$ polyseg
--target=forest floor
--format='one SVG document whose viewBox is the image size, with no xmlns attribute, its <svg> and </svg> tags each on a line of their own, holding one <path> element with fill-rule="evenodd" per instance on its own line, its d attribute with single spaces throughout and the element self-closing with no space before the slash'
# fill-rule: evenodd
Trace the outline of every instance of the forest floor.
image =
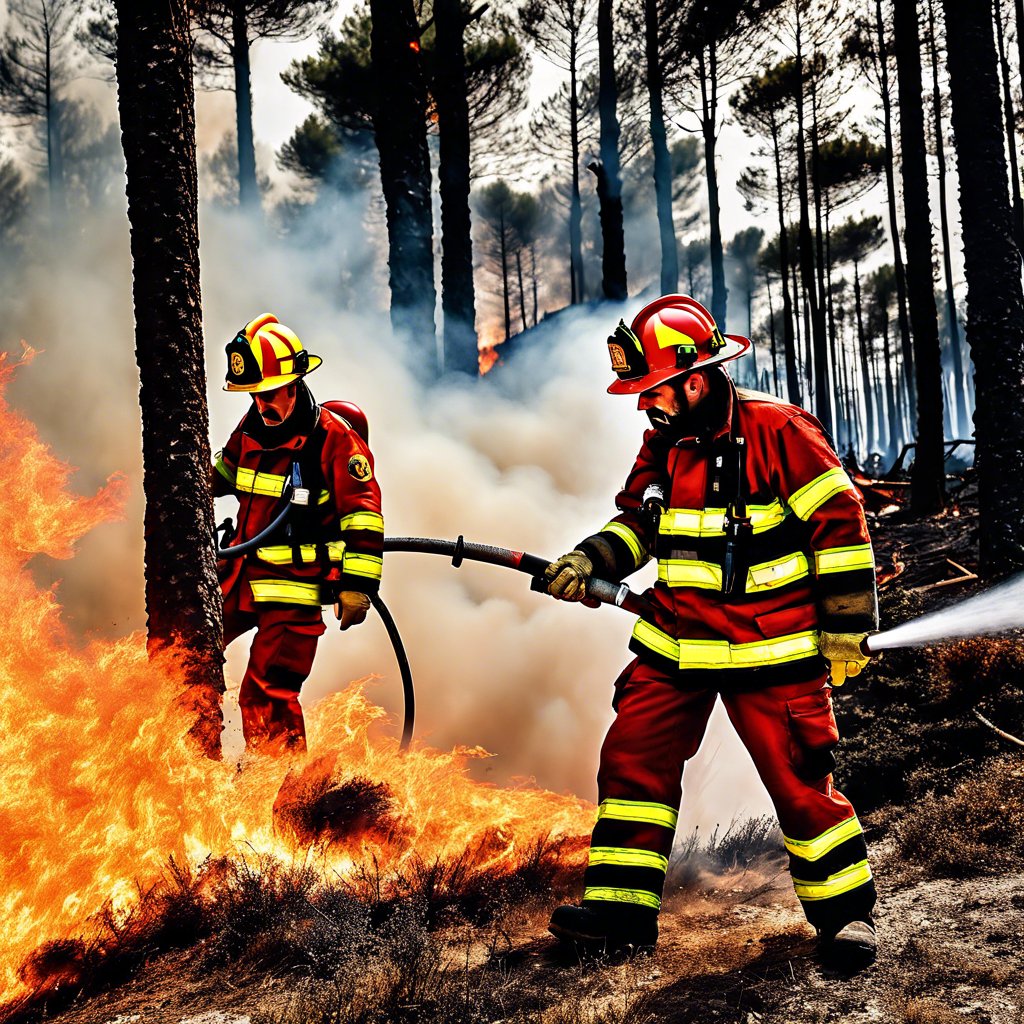
<svg viewBox="0 0 1024 1024">
<path fill-rule="evenodd" d="M 509 881 L 426 865 L 398 895 L 321 884 L 297 871 L 230 871 L 205 897 L 197 880 L 181 877 L 132 936 L 122 932 L 90 961 L 94 979 L 78 965 L 77 981 L 55 987 L 54 978 L 70 975 L 60 950 L 43 952 L 35 966 L 38 998 L 0 1012 L 0 1020 L 69 1024 L 486 1024 L 644 1024 L 655 1021 L 802 1024 L 889 1022 L 896 1024 L 1024 1024 L 1024 752 L 975 717 L 979 708 L 1011 734 L 1024 736 L 1024 644 L 1011 640 L 964 641 L 933 650 L 893 651 L 835 697 L 844 742 L 837 782 L 858 808 L 869 842 L 880 897 L 877 912 L 881 955 L 873 966 L 851 978 L 828 973 L 816 960 L 815 939 L 793 894 L 777 832 L 769 821 L 747 823 L 699 847 L 694 836 L 670 869 L 658 948 L 654 955 L 618 963 L 583 961 L 546 933 L 549 910 L 575 892 L 579 854 L 568 868 L 555 847 L 536 851 Z M 898 513 L 875 522 L 877 563 L 899 571 L 882 589 L 883 628 L 973 591 L 976 580 L 934 586 L 973 569 L 978 520 L 969 491 L 943 516 L 918 524 Z M 453 879 L 462 879 L 462 895 L 452 898 Z"/>
</svg>

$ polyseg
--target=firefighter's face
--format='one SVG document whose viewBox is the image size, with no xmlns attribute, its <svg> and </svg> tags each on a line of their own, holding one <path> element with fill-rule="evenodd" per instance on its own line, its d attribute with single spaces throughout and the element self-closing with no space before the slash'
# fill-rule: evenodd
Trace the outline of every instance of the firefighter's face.
<svg viewBox="0 0 1024 1024">
<path fill-rule="evenodd" d="M 638 410 L 646 412 L 651 423 L 656 429 L 665 433 L 677 433 L 681 428 L 690 413 L 704 398 L 708 389 L 707 379 L 702 372 L 692 373 L 681 381 L 677 378 L 641 393 L 638 404 Z"/>
<path fill-rule="evenodd" d="M 265 392 L 253 393 L 253 399 L 259 413 L 264 422 L 268 426 L 277 426 L 286 420 L 295 408 L 297 392 L 297 382 L 292 382 L 281 387 Z"/>
</svg>

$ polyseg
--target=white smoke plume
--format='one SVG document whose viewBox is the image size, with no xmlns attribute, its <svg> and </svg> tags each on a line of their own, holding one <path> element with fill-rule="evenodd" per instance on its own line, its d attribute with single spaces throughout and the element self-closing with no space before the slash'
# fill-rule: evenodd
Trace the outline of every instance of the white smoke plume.
<svg viewBox="0 0 1024 1024">
<path fill-rule="evenodd" d="M 388 320 L 384 254 L 365 228 L 368 200 L 340 201 L 317 214 L 317 231 L 283 241 L 265 224 L 247 223 L 238 213 L 204 209 L 201 220 L 202 282 L 207 343 L 212 446 L 218 449 L 246 410 L 248 398 L 222 392 L 223 346 L 248 319 L 269 310 L 294 329 L 324 364 L 308 381 L 317 399 L 349 398 L 367 411 L 389 535 L 458 536 L 555 557 L 604 524 L 614 511 L 612 501 L 636 455 L 645 421 L 629 399 L 609 396 L 605 336 L 622 315 L 629 319 L 638 302 L 569 311 L 547 324 L 532 348 L 485 380 L 424 389 L 406 364 L 433 359 L 429 342 L 410 355 L 392 337 Z M 600 741 L 611 718 L 612 682 L 631 656 L 626 650 L 632 619 L 620 610 L 562 604 L 530 591 L 527 576 L 470 562 L 456 571 L 444 557 L 396 553 L 386 558 L 383 593 L 402 630 L 417 680 L 417 740 L 442 748 L 481 745 L 495 756 L 474 764 L 476 774 L 500 784 L 519 777 L 593 799 Z M 133 491 L 124 522 L 99 528 L 70 564 L 37 560 L 40 581 L 62 580 L 58 594 L 78 635 L 116 635 L 144 627 L 141 519 L 141 460 L 127 227 L 122 206 L 84 221 L 48 263 L 27 272 L 16 294 L 9 294 L 2 346 L 15 350 L 21 337 L 43 353 L 16 378 L 11 401 L 38 422 L 44 438 L 81 469 L 78 486 L 85 492 L 116 470 L 126 472 Z M 702 827 L 771 809 L 750 761 L 718 708 L 701 752 L 687 770 L 682 828 Z M 379 675 L 372 694 L 401 726 L 400 676 L 383 627 L 375 617 L 342 635 L 327 609 L 329 627 L 302 698 L 306 706 L 359 676 Z M 237 692 L 250 638 L 241 638 L 228 652 L 229 685 Z M 228 749 L 238 750 L 237 723 L 229 696 Z M 218 520 L 235 511 L 232 499 L 219 500 Z M 650 569 L 632 584 L 647 586 Z"/>
</svg>

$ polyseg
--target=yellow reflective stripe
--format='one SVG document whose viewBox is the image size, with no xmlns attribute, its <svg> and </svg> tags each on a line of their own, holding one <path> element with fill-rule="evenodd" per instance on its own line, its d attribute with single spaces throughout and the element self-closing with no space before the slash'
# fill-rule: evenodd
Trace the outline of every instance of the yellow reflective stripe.
<svg viewBox="0 0 1024 1024">
<path fill-rule="evenodd" d="M 820 835 L 810 840 L 795 840 L 784 836 L 784 841 L 787 851 L 797 857 L 810 861 L 816 861 L 850 838 L 863 834 L 859 819 L 855 815 L 830 828 Z"/>
<path fill-rule="evenodd" d="M 328 490 L 322 489 L 320 493 L 318 500 L 318 505 L 326 504 L 330 499 L 330 494 Z"/>
<path fill-rule="evenodd" d="M 754 534 L 762 533 L 779 525 L 786 519 L 790 512 L 780 500 L 776 499 L 766 505 L 747 505 L 747 511 L 750 518 Z"/>
<path fill-rule="evenodd" d="M 669 509 L 659 517 L 659 533 L 668 536 L 688 536 L 692 537 L 725 536 L 725 508 L 704 509 Z M 747 506 L 754 534 L 760 534 L 781 524 L 791 512 L 780 501 L 776 499 L 767 504 Z"/>
<path fill-rule="evenodd" d="M 806 556 L 799 551 L 749 568 L 746 584 L 746 593 L 755 593 L 783 586 L 809 575 L 809 566 Z"/>
<path fill-rule="evenodd" d="M 256 557 L 267 563 L 278 565 L 293 563 L 293 548 L 289 545 L 275 545 L 257 548 Z M 328 541 L 326 547 L 329 561 L 342 561 L 346 545 L 341 541 Z M 313 544 L 302 544 L 299 549 L 302 563 L 311 563 L 317 560 L 317 546 Z"/>
<path fill-rule="evenodd" d="M 658 579 L 671 587 L 691 586 L 696 588 L 722 590 L 722 568 L 718 564 L 696 560 L 676 559 L 664 559 L 658 561 Z"/>
<path fill-rule="evenodd" d="M 870 543 L 823 549 L 814 552 L 817 575 L 862 569 L 874 569 L 874 561 L 872 548 Z"/>
<path fill-rule="evenodd" d="M 294 604 L 319 606 L 321 604 L 319 584 L 285 580 L 251 580 L 250 585 L 254 601 L 259 602 L 276 602 Z"/>
<path fill-rule="evenodd" d="M 819 476 L 792 494 L 788 502 L 789 506 L 800 519 L 807 520 L 822 505 L 833 496 L 845 490 L 853 490 L 853 485 L 846 473 L 841 467 L 834 467 Z"/>
<path fill-rule="evenodd" d="M 342 571 L 347 574 L 356 575 L 378 580 L 381 578 L 383 561 L 381 557 L 357 553 L 347 549 L 343 558 Z"/>
<path fill-rule="evenodd" d="M 633 867 L 652 868 L 666 873 L 668 864 L 668 858 L 655 852 L 645 850 L 622 848 L 600 847 L 591 847 L 589 855 L 589 865 L 609 865 Z"/>
<path fill-rule="evenodd" d="M 624 542 L 634 557 L 635 566 L 639 567 L 646 559 L 646 551 L 643 544 L 633 530 L 621 523 L 611 521 L 604 526 L 600 532 L 612 533 Z"/>
<path fill-rule="evenodd" d="M 724 535 L 724 526 L 725 508 L 717 509 L 669 509 L 659 517 L 659 533 L 668 536 L 688 536 L 695 537 Z"/>
<path fill-rule="evenodd" d="M 217 451 L 214 456 L 216 470 L 230 483 L 234 486 L 236 479 L 236 472 L 234 468 L 223 459 L 223 451 Z"/>
<path fill-rule="evenodd" d="M 343 516 L 340 520 L 340 526 L 341 530 L 352 529 L 367 530 L 382 533 L 384 532 L 383 516 L 378 513 L 369 511 L 360 511 Z"/>
<path fill-rule="evenodd" d="M 838 896 L 869 882 L 872 876 L 868 860 L 863 860 L 830 876 L 824 882 L 810 882 L 794 879 L 794 889 L 799 899 L 806 901 L 822 900 Z"/>
<path fill-rule="evenodd" d="M 677 663 L 681 669 L 710 669 L 759 666 L 785 663 L 815 654 L 818 650 L 818 631 L 814 630 L 791 634 L 772 639 L 736 644 L 723 640 L 676 640 L 641 618 L 635 625 L 632 635 L 639 643 Z"/>
<path fill-rule="evenodd" d="M 657 895 L 645 890 L 630 889 L 614 887 L 586 887 L 583 897 L 584 901 L 606 901 L 635 904 L 659 910 L 661 905 L 661 900 Z"/>
<path fill-rule="evenodd" d="M 262 472 L 257 473 L 247 468 L 238 468 L 235 485 L 238 490 L 265 496 L 278 497 L 282 495 L 286 480 L 286 476 Z"/>
<path fill-rule="evenodd" d="M 608 798 L 600 803 L 597 813 L 597 820 L 604 818 L 658 825 L 675 830 L 678 818 L 678 811 L 667 805 L 657 803 Z"/>
</svg>

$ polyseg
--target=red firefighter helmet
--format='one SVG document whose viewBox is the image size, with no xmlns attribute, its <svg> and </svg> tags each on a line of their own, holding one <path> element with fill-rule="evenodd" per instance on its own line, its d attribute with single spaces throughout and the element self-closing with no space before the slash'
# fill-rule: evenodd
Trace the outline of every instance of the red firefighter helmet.
<svg viewBox="0 0 1024 1024">
<path fill-rule="evenodd" d="M 224 391 L 263 392 L 273 390 L 298 379 L 321 365 L 321 358 L 308 352 L 294 332 L 282 324 L 271 314 L 265 313 L 246 324 L 226 347 L 228 369 Z"/>
<path fill-rule="evenodd" d="M 607 338 L 612 367 L 619 378 L 607 390 L 613 394 L 633 394 L 645 391 L 680 375 L 738 358 L 750 349 L 751 343 L 746 337 L 722 334 L 708 310 L 690 296 L 673 294 L 663 296 L 646 305 L 635 317 L 630 328 L 621 319 L 613 335 Z"/>
</svg>

